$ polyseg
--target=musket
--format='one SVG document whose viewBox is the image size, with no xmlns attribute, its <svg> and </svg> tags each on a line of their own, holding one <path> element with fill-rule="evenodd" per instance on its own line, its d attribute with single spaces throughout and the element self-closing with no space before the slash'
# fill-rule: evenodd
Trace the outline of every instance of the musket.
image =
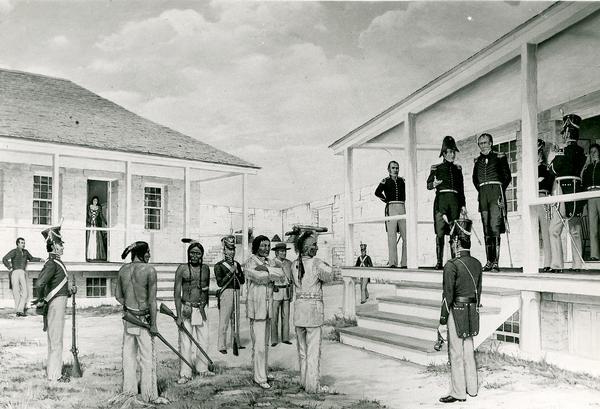
<svg viewBox="0 0 600 409">
<path fill-rule="evenodd" d="M 179 351 L 172 346 L 158 331 L 154 335 L 157 337 L 168 347 L 187 365 L 191 368 L 194 374 L 196 370 L 193 365 L 186 360 L 179 352 Z M 150 325 L 142 321 L 138 318 L 130 313 L 126 312 L 122 318 L 124 320 L 132 324 L 145 329 L 149 331 L 150 329 Z"/>
<path fill-rule="evenodd" d="M 73 357 L 73 363 L 71 371 L 71 377 L 78 378 L 82 377 L 82 372 L 78 356 L 77 340 L 76 321 L 76 297 L 74 292 L 72 295 L 72 345 L 71 350 Z"/>
<path fill-rule="evenodd" d="M 239 304 L 238 293 L 238 289 L 236 289 L 236 282 L 239 288 L 239 282 L 238 282 L 236 273 L 237 273 L 236 265 L 234 259 L 233 264 L 234 269 L 233 274 L 234 285 L 233 292 L 233 309 L 232 332 L 232 351 L 234 356 L 239 356 L 239 345 L 240 347 L 239 338 L 239 321 L 238 312 Z"/>
<path fill-rule="evenodd" d="M 503 218 L 505 223 L 506 235 L 509 258 L 511 268 L 513 268 L 513 263 L 510 242 L 510 228 L 507 216 L 506 203 L 505 197 L 504 190 L 502 185 L 500 185 L 501 198 L 499 198 L 499 202 L 498 204 L 502 213 Z M 499 254 L 496 256 L 499 257 Z"/>
<path fill-rule="evenodd" d="M 208 362 L 208 370 L 214 373 L 214 363 L 202 347 L 183 324 L 178 325 L 178 327 L 184 334 L 188 336 L 195 345 L 206 358 Z M 170 308 L 163 303 L 162 302 L 159 309 L 160 313 L 167 315 L 174 319 L 176 323 L 178 318 Z M 204 325 L 208 325 L 207 323 Z"/>
</svg>

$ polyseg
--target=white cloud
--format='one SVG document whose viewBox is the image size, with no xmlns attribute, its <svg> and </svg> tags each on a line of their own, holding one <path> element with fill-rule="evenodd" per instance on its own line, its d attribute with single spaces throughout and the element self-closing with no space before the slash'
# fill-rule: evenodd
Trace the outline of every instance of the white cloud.
<svg viewBox="0 0 600 409">
<path fill-rule="evenodd" d="M 64 35 L 56 35 L 58 36 L 54 36 L 50 41 L 50 45 L 51 44 L 58 47 L 63 47 L 67 46 L 70 42 L 68 38 Z"/>
<path fill-rule="evenodd" d="M 13 2 L 10 0 L 0 0 L 0 15 L 9 13 L 13 10 L 14 6 Z"/>
</svg>

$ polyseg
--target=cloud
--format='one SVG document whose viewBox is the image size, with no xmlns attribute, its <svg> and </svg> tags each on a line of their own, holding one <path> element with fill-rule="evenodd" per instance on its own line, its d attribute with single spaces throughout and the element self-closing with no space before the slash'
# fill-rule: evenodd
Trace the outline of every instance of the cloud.
<svg viewBox="0 0 600 409">
<path fill-rule="evenodd" d="M 51 38 L 50 43 L 52 45 L 59 47 L 63 47 L 67 46 L 70 42 L 68 38 L 64 35 L 58 35 Z"/>
<path fill-rule="evenodd" d="M 14 6 L 13 2 L 10 0 L 0 0 L 0 15 L 7 14 L 9 13 L 13 10 Z"/>
</svg>

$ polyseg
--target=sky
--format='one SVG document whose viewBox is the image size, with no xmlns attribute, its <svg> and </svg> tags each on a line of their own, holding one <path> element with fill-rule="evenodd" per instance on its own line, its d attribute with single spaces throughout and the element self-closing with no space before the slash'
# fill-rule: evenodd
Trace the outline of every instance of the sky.
<svg viewBox="0 0 600 409">
<path fill-rule="evenodd" d="M 52 1 L 0 0 L 0 68 L 20 70 L 68 79 L 140 115 L 240 157 L 261 167 L 258 175 L 249 177 L 249 206 L 279 209 L 327 197 L 343 191 L 343 158 L 333 154 L 328 145 L 549 6 L 546 2 L 306 2 L 138 1 Z M 389 152 L 381 154 L 382 169 L 356 169 L 358 186 L 375 183 L 385 176 Z M 211 187 L 214 194 L 206 199 L 219 204 L 219 198 L 228 200 L 224 184 Z"/>
</svg>

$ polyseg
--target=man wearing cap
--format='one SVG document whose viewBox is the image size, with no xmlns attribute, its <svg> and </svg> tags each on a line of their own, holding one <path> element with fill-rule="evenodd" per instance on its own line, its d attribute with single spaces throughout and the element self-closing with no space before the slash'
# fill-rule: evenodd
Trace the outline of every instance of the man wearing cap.
<svg viewBox="0 0 600 409">
<path fill-rule="evenodd" d="M 179 266 L 176 270 L 174 288 L 174 297 L 177 314 L 177 326 L 183 325 L 205 351 L 208 347 L 209 329 L 205 308 L 208 303 L 208 296 L 210 276 L 210 270 L 208 265 L 203 264 L 204 247 L 198 242 L 193 240 L 187 249 L 188 262 Z M 190 339 L 183 331 L 179 331 L 179 351 L 186 360 L 194 365 L 198 374 L 204 376 L 211 376 L 215 373 L 208 371 L 208 361 L 193 345 Z M 191 368 L 180 360 L 180 375 L 179 384 L 186 384 L 192 377 Z"/>
<path fill-rule="evenodd" d="M 61 259 L 64 249 L 64 244 L 60 231 L 60 226 L 45 229 L 42 234 L 46 242 L 46 248 L 49 254 L 36 283 L 39 298 L 35 302 L 38 308 L 43 308 L 44 322 L 44 329 L 47 333 L 48 351 L 46 368 L 47 379 L 51 381 L 68 382 L 70 378 L 62 375 L 62 360 L 65 311 L 68 297 L 77 291 L 73 278 L 69 276 L 66 268 Z"/>
<path fill-rule="evenodd" d="M 443 270 L 443 258 L 445 239 L 445 235 L 448 235 L 454 220 L 458 219 L 460 214 L 466 212 L 465 203 L 464 184 L 461 166 L 454 163 L 458 149 L 455 141 L 452 136 L 445 136 L 439 156 L 443 158 L 443 162 L 432 166 L 430 174 L 427 180 L 427 189 L 430 190 L 436 189 L 436 193 L 433 206 L 434 220 L 434 229 L 436 237 L 436 253 L 437 261 L 435 269 L 439 270 Z M 452 259 L 454 256 L 452 249 L 452 242 L 450 244 Z"/>
<path fill-rule="evenodd" d="M 443 280 L 443 298 L 441 307 L 440 324 L 438 330 L 440 334 L 447 334 L 451 371 L 450 390 L 447 395 L 438 400 L 443 403 L 449 403 L 466 400 L 466 394 L 474 398 L 478 392 L 478 381 L 474 350 L 473 337 L 477 335 L 479 330 L 479 307 L 481 298 L 482 282 L 482 267 L 480 262 L 470 255 L 471 240 L 470 235 L 472 224 L 471 220 L 462 218 L 455 221 L 458 226 L 452 230 L 453 243 L 457 257 L 450 260 L 444 265 Z"/>
<path fill-rule="evenodd" d="M 234 304 L 237 307 L 235 313 L 238 318 L 232 330 L 232 336 L 239 337 L 239 319 L 240 315 L 239 306 L 239 293 L 241 285 L 245 283 L 245 278 L 240 263 L 234 260 L 236 248 L 235 245 L 235 237 L 231 234 L 220 239 L 223 245 L 223 259 L 214 265 L 214 272 L 217 283 L 220 288 L 217 294 L 218 298 L 219 317 L 218 334 L 218 340 L 217 345 L 220 352 L 226 355 L 227 351 L 226 343 L 227 335 L 227 330 L 234 314 Z"/>
<path fill-rule="evenodd" d="M 370 256 L 368 256 L 366 252 L 367 250 L 367 244 L 361 242 L 360 248 L 361 255 L 356 259 L 355 267 L 373 267 L 373 265 Z M 368 290 L 367 286 L 370 281 L 370 277 L 363 277 L 360 279 L 361 291 L 361 304 L 365 304 L 369 296 Z"/>
<path fill-rule="evenodd" d="M 551 205 L 536 206 L 538 222 L 542 241 L 543 257 L 544 262 L 542 270 L 543 272 L 547 272 L 551 271 L 551 250 L 549 228 L 549 222 L 551 218 Z M 554 176 L 549 170 L 547 164 L 545 152 L 545 143 L 542 139 L 538 139 L 538 195 L 541 197 L 545 197 L 551 194 L 553 186 Z"/>
<path fill-rule="evenodd" d="M 589 221 L 589 225 L 591 252 L 590 261 L 600 261 L 600 197 L 592 198 L 587 201 Z M 589 160 L 586 166 L 582 172 L 582 178 L 583 188 L 587 191 L 600 191 L 600 145 L 593 143 L 589 149 Z"/>
<path fill-rule="evenodd" d="M 487 261 L 482 271 L 499 271 L 500 241 L 500 235 L 507 232 L 503 212 L 506 212 L 506 190 L 512 179 L 511 171 L 505 154 L 492 151 L 493 139 L 489 133 L 482 133 L 477 140 L 481 153 L 474 161 L 473 175 L 472 177 L 473 183 L 478 192 L 479 211 L 481 216 L 485 241 L 486 257 Z"/>
<path fill-rule="evenodd" d="M 9 289 L 12 289 L 15 305 L 16 317 L 22 317 L 26 315 L 28 296 L 28 283 L 29 281 L 26 269 L 28 261 L 33 261 L 35 262 L 44 261 L 43 259 L 32 256 L 29 251 L 25 249 L 25 238 L 19 237 L 16 241 L 17 247 L 6 254 L 2 260 L 9 272 Z"/>
<path fill-rule="evenodd" d="M 265 235 L 258 235 L 252 242 L 252 256 L 246 261 L 244 269 L 248 283 L 246 307 L 247 316 L 250 321 L 250 332 L 253 349 L 253 381 L 264 389 L 272 388 L 268 381 L 268 347 L 271 328 L 270 321 L 273 315 L 272 310 L 272 303 L 273 285 L 283 283 L 285 276 L 281 267 L 275 267 L 274 262 L 267 259 L 270 252 L 270 241 Z"/>
<path fill-rule="evenodd" d="M 388 170 L 389 176 L 383 179 L 377 187 L 374 194 L 386 204 L 385 209 L 385 216 L 390 216 L 403 215 L 406 213 L 405 208 L 405 183 L 404 179 L 398 176 L 399 172 L 399 163 L 391 160 L 388 164 Z M 399 233 L 402 239 L 402 253 L 400 265 L 403 269 L 407 266 L 406 239 L 406 219 L 385 221 L 388 243 L 388 267 L 394 267 L 398 266 L 397 240 L 397 233 Z"/>
<path fill-rule="evenodd" d="M 285 258 L 289 249 L 285 243 L 278 243 L 271 249 L 276 257 L 272 260 L 275 267 L 281 267 L 284 273 L 285 277 L 283 281 L 273 285 L 273 297 L 272 306 L 273 316 L 271 320 L 271 346 L 273 347 L 277 345 L 279 341 L 279 318 L 281 318 L 281 341 L 285 344 L 291 344 L 289 333 L 289 322 L 290 302 L 293 297 L 293 280 L 291 268 L 292 262 Z"/>
<path fill-rule="evenodd" d="M 295 249 L 298 254 L 298 259 L 293 262 L 292 267 L 294 282 L 296 289 L 296 299 L 294 305 L 294 324 L 296 328 L 297 343 L 300 371 L 300 385 L 309 393 L 328 392 L 328 387 L 321 387 L 319 378 L 322 335 L 322 326 L 324 321 L 323 284 L 333 280 L 333 271 L 331 266 L 320 259 L 315 257 L 318 251 L 317 234 L 314 230 L 305 230 L 298 235 L 295 242 Z"/>
<path fill-rule="evenodd" d="M 584 149 L 577 144 L 579 137 L 579 128 L 582 118 L 574 114 L 570 114 L 563 117 L 563 126 L 561 131 L 565 144 L 564 148 L 558 150 L 550 164 L 549 169 L 556 176 L 553 191 L 553 195 L 576 193 L 583 191 L 581 175 L 586 159 Z M 573 265 L 573 271 L 579 271 L 582 264 L 581 218 L 586 201 L 556 203 L 553 207 L 552 216 L 549 226 L 552 258 L 551 263 L 551 272 L 561 273 L 564 267 L 562 242 L 561 237 L 564 225 L 568 224 L 569 233 L 572 249 Z"/>
<path fill-rule="evenodd" d="M 129 245 L 123 252 L 120 258 L 125 259 L 131 252 L 131 262 L 123 265 L 120 269 L 118 274 L 115 295 L 118 302 L 123 305 L 124 314 L 130 314 L 150 325 L 149 330 L 145 329 L 123 320 L 124 327 L 122 353 L 123 379 L 123 394 L 134 396 L 138 393 L 137 367 L 139 362 L 140 372 L 140 386 L 142 401 L 157 404 L 169 403 L 165 398 L 159 397 L 157 385 L 156 362 L 156 351 L 153 337 L 158 334 L 157 323 L 157 304 L 156 300 L 157 288 L 157 274 L 155 269 L 149 264 L 150 254 L 148 243 L 141 241 L 137 241 Z"/>
</svg>

